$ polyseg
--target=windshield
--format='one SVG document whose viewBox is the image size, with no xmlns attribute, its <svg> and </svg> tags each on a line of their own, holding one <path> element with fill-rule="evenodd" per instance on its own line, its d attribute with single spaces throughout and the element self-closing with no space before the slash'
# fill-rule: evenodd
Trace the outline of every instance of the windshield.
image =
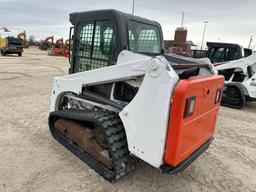
<svg viewBox="0 0 256 192">
<path fill-rule="evenodd" d="M 146 53 L 161 54 L 161 50 L 160 33 L 157 27 L 153 25 L 146 24 L 134 21 L 129 21 L 128 23 L 129 43 L 129 50 L 133 52 L 144 53 Z"/>
</svg>

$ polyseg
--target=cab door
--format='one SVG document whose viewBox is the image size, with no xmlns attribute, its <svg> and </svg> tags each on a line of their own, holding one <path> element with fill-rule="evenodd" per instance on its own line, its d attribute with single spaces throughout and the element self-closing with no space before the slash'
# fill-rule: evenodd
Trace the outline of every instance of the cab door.
<svg viewBox="0 0 256 192">
<path fill-rule="evenodd" d="M 97 20 L 95 21 L 83 21 L 79 23 L 76 31 L 75 38 L 74 50 L 73 69 L 73 73 L 91 70 L 95 69 L 109 66 L 113 64 L 112 59 L 113 55 L 113 51 L 115 48 L 117 43 L 116 38 L 116 33 L 113 22 L 110 20 Z"/>
</svg>

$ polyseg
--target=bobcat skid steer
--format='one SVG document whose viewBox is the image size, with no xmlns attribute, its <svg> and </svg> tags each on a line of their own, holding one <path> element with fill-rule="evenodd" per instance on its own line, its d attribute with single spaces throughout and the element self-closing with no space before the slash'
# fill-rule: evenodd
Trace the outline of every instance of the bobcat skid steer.
<svg viewBox="0 0 256 192">
<path fill-rule="evenodd" d="M 97 11 L 74 13 L 70 14 L 70 21 L 74 27 L 70 29 L 70 36 L 73 42 L 72 54 L 70 58 L 71 66 L 68 75 L 55 77 L 51 98 L 51 106 L 49 118 L 49 125 L 52 136 L 108 181 L 113 182 L 129 173 L 133 170 L 135 157 L 143 160 L 163 172 L 176 173 L 183 170 L 209 147 L 212 140 L 221 99 L 224 82 L 223 76 L 216 75 L 212 65 L 192 63 L 188 61 L 164 55 L 163 38 L 161 26 L 156 22 L 114 10 L 101 10 Z"/>
<path fill-rule="evenodd" d="M 249 101 L 256 101 L 256 55 L 255 53 L 245 58 L 242 58 L 237 60 L 213 64 L 215 65 L 215 69 L 218 71 L 219 75 L 223 75 L 225 78 L 225 86 L 221 103 L 222 105 L 234 108 L 241 108 Z"/>
</svg>

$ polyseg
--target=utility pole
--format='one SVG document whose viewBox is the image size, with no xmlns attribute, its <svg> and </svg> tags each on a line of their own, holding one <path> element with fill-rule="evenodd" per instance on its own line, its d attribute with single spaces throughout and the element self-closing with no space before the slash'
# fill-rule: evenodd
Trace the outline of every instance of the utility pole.
<svg viewBox="0 0 256 192">
<path fill-rule="evenodd" d="M 132 15 L 134 15 L 135 4 L 135 0 L 133 0 L 132 11 Z"/>
<path fill-rule="evenodd" d="M 248 47 L 248 49 L 250 49 L 252 41 L 253 41 L 253 36 L 251 36 L 250 39 Z"/>
<path fill-rule="evenodd" d="M 203 34 L 201 45 L 201 51 L 203 49 L 204 37 L 205 39 L 206 26 L 208 22 L 209 21 L 203 21 L 204 25 L 204 29 Z"/>
<path fill-rule="evenodd" d="M 182 12 L 182 18 L 181 23 L 181 27 L 183 27 L 184 23 L 184 12 Z"/>
</svg>

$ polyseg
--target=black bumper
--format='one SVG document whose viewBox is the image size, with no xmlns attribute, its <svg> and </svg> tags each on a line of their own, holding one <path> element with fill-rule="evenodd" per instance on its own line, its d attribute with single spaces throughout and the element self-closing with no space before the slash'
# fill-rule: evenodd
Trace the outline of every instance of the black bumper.
<svg viewBox="0 0 256 192">
<path fill-rule="evenodd" d="M 11 48 L 5 48 L 1 50 L 3 51 L 2 52 L 9 54 L 16 53 L 22 53 L 23 51 L 23 49 L 21 48 L 12 49 L 14 48 L 10 49 Z"/>
<path fill-rule="evenodd" d="M 174 174 L 183 171 L 185 169 L 195 160 L 203 153 L 206 151 L 213 140 L 214 139 L 212 136 L 209 140 L 193 153 L 186 159 L 180 163 L 180 164 L 175 167 L 174 167 L 167 165 L 162 165 L 160 168 L 163 172 L 168 173 Z"/>
</svg>

